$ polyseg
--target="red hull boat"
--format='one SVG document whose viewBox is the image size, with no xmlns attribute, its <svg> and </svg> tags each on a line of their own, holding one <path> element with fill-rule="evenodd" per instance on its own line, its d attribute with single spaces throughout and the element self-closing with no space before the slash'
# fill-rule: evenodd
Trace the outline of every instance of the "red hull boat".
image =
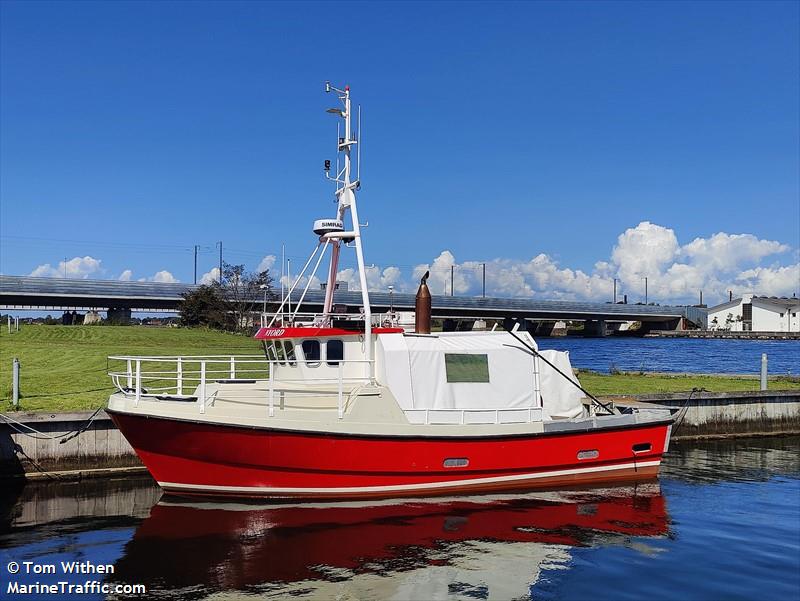
<svg viewBox="0 0 800 601">
<path fill-rule="evenodd" d="M 350 147 L 358 142 L 351 132 L 350 91 L 330 87 L 341 98 L 343 109 L 334 111 L 346 121 L 337 149 L 344 155 L 344 168 L 336 174 L 337 218 L 315 221 L 318 244 L 270 321 L 265 313 L 256 338 L 262 340 L 265 356 L 155 357 L 111 357 L 126 367 L 110 373 L 119 391 L 110 397 L 108 412 L 164 490 L 180 494 L 280 498 L 359 498 L 431 495 L 558 486 L 654 477 L 668 445 L 673 417 L 668 409 L 621 412 L 587 394 L 574 376 L 566 353 L 539 350 L 527 331 L 483 331 L 431 333 L 431 298 L 424 275 L 418 292 L 413 331 L 408 331 L 394 312 L 372 318 L 355 194 L 361 183 L 350 178 Z M 341 250 L 355 246 L 363 306 L 358 314 L 346 315 L 333 302 Z M 330 249 L 331 255 L 323 313 L 315 315 L 298 313 L 325 254 Z M 302 280 L 306 286 L 292 312 L 291 294 Z M 345 230 L 345 216 L 350 213 L 351 227 Z"/>
<path fill-rule="evenodd" d="M 293 432 L 131 415 L 111 411 L 111 416 L 162 488 L 171 493 L 221 496 L 291 498 L 355 498 L 442 495 L 464 492 L 518 490 L 655 477 L 669 437 L 670 422 L 565 434 L 512 435 L 446 438 L 424 437 L 353 436 L 345 434 Z M 443 468 L 448 458 L 461 459 L 469 463 L 463 467 Z M 591 455 L 580 461 L 581 453 Z"/>
</svg>

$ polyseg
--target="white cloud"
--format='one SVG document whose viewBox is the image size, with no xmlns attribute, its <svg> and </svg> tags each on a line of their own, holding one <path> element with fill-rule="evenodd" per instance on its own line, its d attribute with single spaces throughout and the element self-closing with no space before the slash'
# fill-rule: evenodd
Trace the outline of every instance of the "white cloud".
<svg viewBox="0 0 800 601">
<path fill-rule="evenodd" d="M 706 239 L 698 238 L 681 248 L 680 254 L 693 264 L 718 271 L 729 272 L 740 268 L 740 266 L 757 262 L 768 256 L 789 251 L 790 247 L 775 241 L 761 240 L 750 234 L 737 234 L 731 235 L 719 232 Z"/>
<path fill-rule="evenodd" d="M 171 283 L 179 283 L 178 279 L 174 277 L 172 273 L 166 270 L 157 271 L 153 276 L 144 278 L 140 278 L 136 281 L 141 282 L 148 282 Z M 131 270 L 126 270 L 127 272 Z"/>
<path fill-rule="evenodd" d="M 673 230 L 645 221 L 633 228 L 629 228 L 618 237 L 617 245 L 613 248 L 611 256 L 612 263 L 617 267 L 616 272 L 621 279 L 630 280 L 661 272 L 664 266 L 674 259 L 680 250 L 677 238 Z"/>
<path fill-rule="evenodd" d="M 167 283 L 177 283 L 180 281 L 174 277 L 172 273 L 166 270 L 163 270 L 156 273 L 150 280 L 154 282 Z"/>
<path fill-rule="evenodd" d="M 118 280 L 123 281 L 131 281 L 133 273 L 131 269 L 127 269 L 122 272 L 118 278 Z"/>
<path fill-rule="evenodd" d="M 214 267 L 209 271 L 203 274 L 200 279 L 200 284 L 205 285 L 209 285 L 214 282 L 219 280 L 220 271 L 218 267 Z"/>
<path fill-rule="evenodd" d="M 617 300 L 627 294 L 629 303 L 644 301 L 646 276 L 648 302 L 671 303 L 696 303 L 701 289 L 706 302 L 715 303 L 726 298 L 730 289 L 736 294 L 751 292 L 768 295 L 785 296 L 800 292 L 800 264 L 796 250 L 792 253 L 790 265 L 760 265 L 766 258 L 790 252 L 793 248 L 775 241 L 761 240 L 750 234 L 716 233 L 707 238 L 698 238 L 681 247 L 673 229 L 645 221 L 621 233 L 608 258 L 597 260 L 589 273 L 561 265 L 553 257 L 540 253 L 527 260 L 519 260 L 499 258 L 484 262 L 467 261 L 459 263 L 451 251 L 444 250 L 430 262 L 416 265 L 408 273 L 395 266 L 386 267 L 370 266 L 365 269 L 369 290 L 384 291 L 391 285 L 398 291 L 414 292 L 422 275 L 427 271 L 431 273 L 428 283 L 433 294 L 450 294 L 451 276 L 456 295 L 478 296 L 482 293 L 484 263 L 485 267 L 486 295 L 490 296 L 572 300 L 611 301 L 613 296 L 613 279 L 617 278 Z M 348 282 L 350 290 L 360 290 L 358 271 L 349 268 L 339 271 L 337 279 Z"/>
<path fill-rule="evenodd" d="M 78 279 L 87 279 L 90 275 L 102 273 L 101 260 L 88 256 L 76 257 L 67 261 L 62 261 L 58 263 L 57 267 L 53 267 L 50 263 L 40 265 L 33 270 L 29 275 L 33 277 L 67 278 Z"/>
<path fill-rule="evenodd" d="M 276 262 L 276 255 L 267 255 L 262 258 L 255 271 L 258 273 L 272 269 Z"/>
</svg>

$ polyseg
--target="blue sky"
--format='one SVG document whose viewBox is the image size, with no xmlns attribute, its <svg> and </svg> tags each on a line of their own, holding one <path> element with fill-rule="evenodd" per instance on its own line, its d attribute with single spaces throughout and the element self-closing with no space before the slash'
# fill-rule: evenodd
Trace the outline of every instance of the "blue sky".
<svg viewBox="0 0 800 601">
<path fill-rule="evenodd" d="M 215 242 L 222 239 L 228 260 L 253 267 L 285 246 L 297 265 L 315 245 L 311 222 L 334 214 L 332 187 L 322 178 L 322 160 L 334 157 L 335 118 L 323 112 L 336 99 L 323 93 L 324 80 L 351 84 L 355 101 L 363 105 L 363 187 L 359 200 L 367 261 L 376 265 L 370 285 L 408 287 L 422 266 L 435 266 L 443 275 L 436 285 L 446 286 L 451 263 L 461 274 L 456 293 L 476 294 L 475 263 L 487 262 L 490 294 L 607 300 L 613 276 L 621 279 L 620 290 L 636 295 L 643 276 L 651 279 L 650 301 L 694 300 L 701 287 L 710 301 L 731 289 L 790 295 L 800 287 L 800 116 L 800 6 L 797 2 L 485 3 L 35 3 L 3 1 L 0 6 L 0 272 L 57 276 L 66 266 L 71 277 L 192 278 L 192 247 L 201 244 L 200 274 L 216 265 Z"/>
</svg>

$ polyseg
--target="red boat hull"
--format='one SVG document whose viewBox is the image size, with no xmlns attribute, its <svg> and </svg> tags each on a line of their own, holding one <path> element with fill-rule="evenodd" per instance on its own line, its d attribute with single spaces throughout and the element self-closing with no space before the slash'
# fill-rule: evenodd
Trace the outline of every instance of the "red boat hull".
<svg viewBox="0 0 800 601">
<path fill-rule="evenodd" d="M 417 496 L 566 486 L 587 483 L 621 481 L 655 477 L 668 441 L 670 422 L 574 432 L 482 437 L 440 437 L 362 436 L 235 426 L 108 412 L 158 483 L 169 492 L 190 495 L 281 498 L 363 498 Z M 457 467 L 443 467 L 446 459 L 457 459 Z"/>
</svg>

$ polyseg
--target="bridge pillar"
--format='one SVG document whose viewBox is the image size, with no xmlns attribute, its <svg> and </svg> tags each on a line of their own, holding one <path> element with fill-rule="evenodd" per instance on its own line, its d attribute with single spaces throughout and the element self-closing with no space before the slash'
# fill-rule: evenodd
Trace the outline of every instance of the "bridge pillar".
<svg viewBox="0 0 800 601">
<path fill-rule="evenodd" d="M 130 323 L 131 317 L 131 310 L 128 308 L 109 308 L 107 311 L 107 321 L 112 324 L 126 324 Z"/>
<path fill-rule="evenodd" d="M 658 321 L 642 322 L 642 333 L 645 334 L 655 330 L 678 330 L 687 329 L 683 327 L 684 318 L 679 318 L 663 321 Z"/>
<path fill-rule="evenodd" d="M 605 320 L 588 320 L 584 322 L 584 337 L 604 337 L 607 335 L 606 324 Z"/>
</svg>

